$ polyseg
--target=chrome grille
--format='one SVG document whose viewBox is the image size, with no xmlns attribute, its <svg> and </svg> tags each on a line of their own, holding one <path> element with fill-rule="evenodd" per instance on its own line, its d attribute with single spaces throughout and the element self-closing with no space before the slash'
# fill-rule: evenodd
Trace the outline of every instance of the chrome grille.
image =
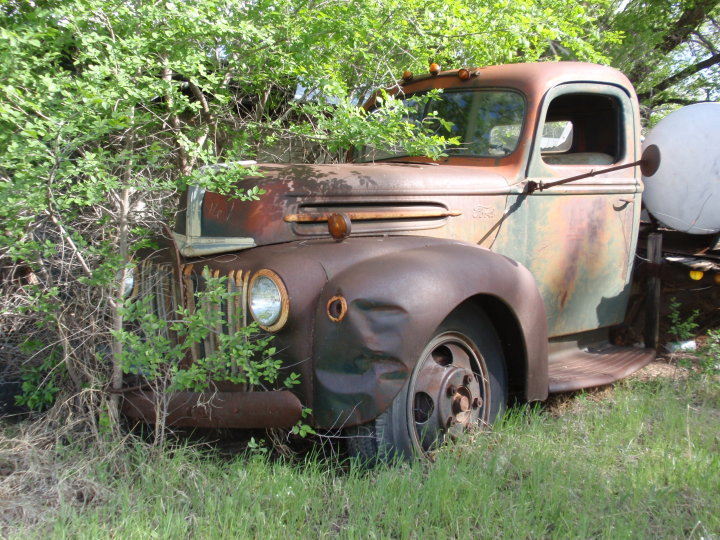
<svg viewBox="0 0 720 540">
<path fill-rule="evenodd" d="M 180 294 L 180 286 L 173 277 L 172 265 L 168 263 L 157 263 L 145 259 L 138 268 L 139 276 L 137 287 L 137 295 L 142 298 L 151 298 L 151 305 L 155 314 L 162 320 L 171 320 L 176 317 L 176 311 L 179 304 Z M 160 329 L 162 335 L 167 338 L 171 337 L 167 328 Z"/>
<path fill-rule="evenodd" d="M 248 324 L 246 309 L 250 271 L 230 271 L 227 277 L 226 286 L 229 293 L 235 293 L 230 302 L 224 301 L 220 304 L 211 305 L 206 298 L 198 297 L 197 292 L 203 289 L 205 279 L 197 272 L 192 264 L 181 265 L 182 285 L 176 278 L 171 264 L 147 259 L 140 264 L 138 270 L 139 277 L 135 292 L 139 297 L 152 297 L 152 309 L 159 318 L 169 321 L 177 318 L 177 309 L 183 305 L 192 313 L 199 308 L 222 313 L 225 322 L 219 325 L 200 343 L 194 343 L 190 351 L 193 361 L 215 352 L 218 346 L 220 334 L 233 335 Z M 176 339 L 165 328 L 162 335 L 170 339 Z M 220 270 L 212 270 L 212 277 L 220 277 Z"/>
</svg>

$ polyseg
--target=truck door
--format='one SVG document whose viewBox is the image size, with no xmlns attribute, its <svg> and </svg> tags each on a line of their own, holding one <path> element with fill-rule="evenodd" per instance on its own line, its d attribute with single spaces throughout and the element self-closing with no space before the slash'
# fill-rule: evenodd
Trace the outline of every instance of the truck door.
<svg viewBox="0 0 720 540">
<path fill-rule="evenodd" d="M 585 179 L 509 199 L 509 214 L 492 249 L 524 263 L 535 276 L 545 302 L 550 337 L 578 333 L 622 322 L 628 298 L 639 216 L 641 184 L 637 167 Z M 622 88 L 607 84 L 573 83 L 558 86 L 548 91 L 543 99 L 527 168 L 527 180 L 548 182 L 581 174 L 609 166 L 632 162 L 639 153 L 636 101 Z"/>
</svg>

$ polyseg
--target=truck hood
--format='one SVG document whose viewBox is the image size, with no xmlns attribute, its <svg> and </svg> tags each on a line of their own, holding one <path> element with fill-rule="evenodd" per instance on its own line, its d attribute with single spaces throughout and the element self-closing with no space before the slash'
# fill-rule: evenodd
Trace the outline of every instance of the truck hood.
<svg viewBox="0 0 720 540">
<path fill-rule="evenodd" d="M 257 167 L 262 175 L 247 178 L 238 184 L 238 188 L 247 189 L 257 186 L 266 191 L 257 201 L 246 201 L 191 186 L 182 196 L 174 236 L 181 253 L 187 257 L 227 252 L 263 245 L 315 238 L 328 237 L 327 217 L 333 213 L 345 213 L 352 221 L 352 235 L 397 234 L 423 234 L 417 231 L 444 228 L 449 221 L 473 209 L 466 206 L 471 196 L 505 196 L 511 191 L 507 179 L 486 169 L 475 167 L 398 162 L 327 165 L 268 164 Z"/>
</svg>

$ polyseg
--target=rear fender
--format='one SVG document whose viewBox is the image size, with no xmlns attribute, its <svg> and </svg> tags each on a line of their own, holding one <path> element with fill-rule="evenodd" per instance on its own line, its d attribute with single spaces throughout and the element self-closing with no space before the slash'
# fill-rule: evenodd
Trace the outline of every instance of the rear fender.
<svg viewBox="0 0 720 540">
<path fill-rule="evenodd" d="M 419 356 L 436 329 L 453 310 L 466 303 L 489 306 L 504 304 L 515 317 L 517 331 L 498 333 L 502 339 L 517 339 L 523 344 L 505 349 L 519 351 L 525 358 L 512 358 L 512 364 L 524 366 L 522 397 L 530 400 L 543 399 L 547 396 L 547 321 L 543 303 L 534 280 L 529 271 L 515 261 L 476 246 L 449 241 L 445 244 L 419 247 L 366 259 L 336 274 L 327 283 L 320 297 L 316 314 L 314 342 L 314 424 L 328 429 L 368 422 L 386 410 L 406 382 Z M 482 297 L 491 298 L 490 302 L 481 302 Z M 493 321 L 493 311 L 486 313 Z"/>
</svg>

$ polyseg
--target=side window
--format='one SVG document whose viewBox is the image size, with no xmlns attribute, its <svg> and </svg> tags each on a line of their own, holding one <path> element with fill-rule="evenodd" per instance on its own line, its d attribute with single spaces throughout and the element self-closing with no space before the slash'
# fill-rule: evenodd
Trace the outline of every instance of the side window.
<svg viewBox="0 0 720 540">
<path fill-rule="evenodd" d="M 621 106 L 614 97 L 598 94 L 564 94 L 553 99 L 549 106 L 542 132 L 541 153 L 543 161 L 550 165 L 609 165 L 617 162 L 624 153 L 624 143 L 621 130 Z"/>
<path fill-rule="evenodd" d="M 566 121 L 545 122 L 543 129 L 541 144 L 541 151 L 543 156 L 551 154 L 560 154 L 569 152 L 572 146 L 573 136 L 573 125 L 571 121 Z"/>
</svg>

